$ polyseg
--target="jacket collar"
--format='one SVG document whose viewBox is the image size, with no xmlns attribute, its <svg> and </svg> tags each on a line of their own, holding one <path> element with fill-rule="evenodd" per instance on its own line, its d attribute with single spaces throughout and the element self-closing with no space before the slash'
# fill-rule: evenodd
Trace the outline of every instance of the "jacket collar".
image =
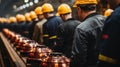
<svg viewBox="0 0 120 67">
<path fill-rule="evenodd" d="M 49 20 L 54 17 L 55 17 L 57 16 L 52 16 L 46 19 Z"/>
<path fill-rule="evenodd" d="M 97 15 L 101 15 L 98 13 L 93 13 L 89 15 L 83 20 L 86 20 L 87 18 Z"/>
<path fill-rule="evenodd" d="M 70 18 L 65 21 L 74 20 L 76 20 L 74 18 Z"/>
</svg>

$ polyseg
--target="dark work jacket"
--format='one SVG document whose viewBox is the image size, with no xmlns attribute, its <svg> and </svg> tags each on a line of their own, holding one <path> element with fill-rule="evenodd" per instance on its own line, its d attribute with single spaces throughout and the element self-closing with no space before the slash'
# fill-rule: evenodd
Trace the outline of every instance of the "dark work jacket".
<svg viewBox="0 0 120 67">
<path fill-rule="evenodd" d="M 36 24 L 39 20 L 38 19 L 34 19 L 32 20 L 34 21 L 30 22 L 29 27 L 29 38 L 32 39 L 34 30 L 34 28 Z"/>
<path fill-rule="evenodd" d="M 94 66 L 96 63 L 98 55 L 98 48 L 97 48 L 100 38 L 102 30 L 102 28 L 104 24 L 105 17 L 104 17 L 101 15 L 97 13 L 93 13 L 88 16 L 86 18 L 80 25 L 78 25 L 75 31 L 75 35 L 73 43 L 72 52 L 70 67 L 85 67 Z"/>
<path fill-rule="evenodd" d="M 25 24 L 25 28 L 23 32 L 23 36 L 24 36 L 28 38 L 30 38 L 31 34 L 30 36 L 30 26 L 32 25 L 32 21 L 26 21 Z"/>
<path fill-rule="evenodd" d="M 55 44 L 55 39 L 50 39 L 50 37 L 55 36 L 56 36 L 57 27 L 60 26 L 58 25 L 62 23 L 62 19 L 61 18 L 56 16 L 51 16 L 53 17 L 48 18 L 46 22 L 43 24 L 43 44 L 49 47 L 49 48 L 53 48 L 53 47 Z M 46 37 L 44 37 L 45 35 L 49 35 Z"/>
<path fill-rule="evenodd" d="M 22 36 L 22 33 L 25 27 L 23 26 L 25 26 L 25 22 L 18 22 L 15 26 L 16 29 L 15 32 L 21 34 Z"/>
<path fill-rule="evenodd" d="M 3 27 L 4 27 L 2 22 L 0 22 L 0 33 L 2 31 Z"/>
<path fill-rule="evenodd" d="M 9 23 L 8 22 L 4 22 L 3 24 L 3 28 L 8 28 L 9 30 Z"/>
<path fill-rule="evenodd" d="M 61 24 L 59 26 L 57 30 L 57 38 L 58 36 L 57 40 L 58 38 L 57 44 L 55 48 L 56 48 L 55 51 L 60 52 L 61 52 L 67 56 L 68 57 L 72 56 L 71 55 L 71 50 L 73 41 L 73 37 L 76 26 L 80 24 L 80 21 L 78 21 L 72 18 L 71 18 L 67 20 Z"/>
<path fill-rule="evenodd" d="M 118 6 L 114 11 L 107 19 L 105 22 L 105 24 L 103 30 L 102 37 L 102 41 L 101 46 L 102 44 L 100 54 L 105 56 L 108 57 L 109 57 L 115 60 L 116 61 L 118 61 L 114 64 L 110 63 L 105 61 L 106 62 L 99 60 L 98 67 L 120 67 L 120 6 Z"/>
<path fill-rule="evenodd" d="M 17 25 L 16 27 L 17 23 L 18 22 L 13 22 L 15 23 L 11 23 L 9 24 L 9 28 L 10 30 L 15 32 L 16 30 L 17 32 L 17 27 L 16 29 Z"/>
<path fill-rule="evenodd" d="M 32 22 L 30 22 L 26 21 L 22 27 L 23 27 L 23 29 L 21 35 L 25 37 L 30 38 L 30 34 L 29 36 L 30 32 L 30 30 L 29 32 L 31 25 L 32 27 Z"/>
</svg>

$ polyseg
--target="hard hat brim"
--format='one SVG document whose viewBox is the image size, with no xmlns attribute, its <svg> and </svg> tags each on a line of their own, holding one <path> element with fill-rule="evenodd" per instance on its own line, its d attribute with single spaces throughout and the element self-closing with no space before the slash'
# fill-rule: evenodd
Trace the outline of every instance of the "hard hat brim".
<svg viewBox="0 0 120 67">
<path fill-rule="evenodd" d="M 78 1 L 74 3 L 73 6 L 75 9 L 77 7 Z"/>
<path fill-rule="evenodd" d="M 98 4 L 97 1 L 93 2 L 84 2 L 80 1 L 82 2 L 76 1 L 73 6 L 73 7 L 77 7 L 78 4 L 84 5 L 85 4 Z"/>
</svg>

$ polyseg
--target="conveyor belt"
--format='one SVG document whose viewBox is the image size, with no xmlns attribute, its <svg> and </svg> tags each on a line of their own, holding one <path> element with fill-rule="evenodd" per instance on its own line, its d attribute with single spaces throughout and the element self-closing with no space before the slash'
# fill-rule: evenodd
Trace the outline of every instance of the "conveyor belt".
<svg viewBox="0 0 120 67">
<path fill-rule="evenodd" d="M 4 64 L 2 63 L 3 65 L 5 64 L 5 65 L 8 64 L 8 65 L 12 65 L 8 67 L 11 67 L 12 66 L 12 67 L 28 67 L 28 66 L 26 66 L 26 59 L 20 56 L 20 54 L 19 53 L 15 51 L 15 49 L 12 47 L 12 45 L 11 46 L 9 40 L 7 40 L 7 38 L 2 33 L 0 33 L 1 42 L 2 42 L 0 45 L 2 46 L 0 46 L 1 47 L 1 51 L 2 51 L 1 53 L 3 54 L 4 56 L 1 56 L 1 58 L 3 58 L 3 60 L 0 59 L 1 61 L 4 61 Z M 5 62 L 4 57 L 6 57 L 7 60 L 8 60 L 7 63 Z M 4 53 L 3 51 L 5 51 L 6 55 Z M 9 62 L 8 61 L 9 61 Z"/>
</svg>

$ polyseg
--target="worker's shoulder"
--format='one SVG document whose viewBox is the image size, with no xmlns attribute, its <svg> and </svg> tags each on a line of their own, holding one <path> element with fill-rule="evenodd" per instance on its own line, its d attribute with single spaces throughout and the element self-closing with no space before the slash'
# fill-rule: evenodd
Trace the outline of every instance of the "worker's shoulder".
<svg viewBox="0 0 120 67">
<path fill-rule="evenodd" d="M 120 7 L 116 8 L 114 11 L 114 13 L 113 11 L 110 17 L 111 19 L 115 19 L 120 18 Z"/>
<path fill-rule="evenodd" d="M 81 30 L 88 31 L 96 28 L 97 27 L 103 26 L 104 24 L 104 22 L 106 18 L 104 16 L 100 15 L 98 15 L 91 17 L 87 18 L 87 19 L 77 26 L 77 28 L 80 28 Z"/>
<path fill-rule="evenodd" d="M 120 21 L 120 7 L 119 7 L 115 9 L 113 13 L 112 11 L 112 14 L 107 18 L 106 23 L 112 23 L 110 24 L 120 23 L 119 19 Z"/>
<path fill-rule="evenodd" d="M 63 20 L 61 18 L 57 16 L 53 16 L 50 20 Z"/>
</svg>

